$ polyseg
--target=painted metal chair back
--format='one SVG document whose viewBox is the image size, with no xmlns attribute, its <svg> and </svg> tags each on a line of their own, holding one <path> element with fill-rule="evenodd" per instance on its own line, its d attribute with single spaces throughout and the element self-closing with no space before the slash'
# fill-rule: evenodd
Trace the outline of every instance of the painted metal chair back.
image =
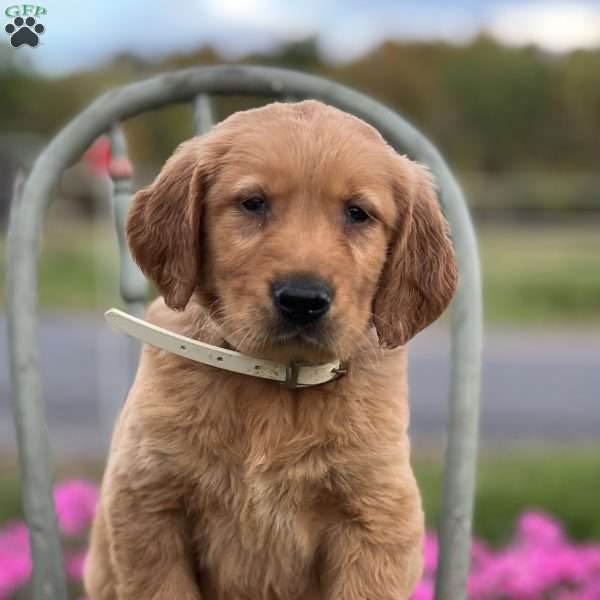
<svg viewBox="0 0 600 600">
<path fill-rule="evenodd" d="M 110 133 L 114 158 L 126 157 L 126 145 L 118 124 L 125 119 L 171 103 L 194 102 L 194 130 L 201 133 L 210 127 L 210 95 L 251 95 L 285 100 L 315 98 L 352 113 L 375 126 L 397 150 L 429 166 L 439 184 L 441 205 L 450 224 L 460 272 L 459 288 L 452 305 L 451 340 L 452 345 L 450 407 L 440 530 L 440 555 L 436 585 L 436 598 L 446 600 L 464 599 L 468 572 L 478 430 L 482 323 L 480 274 L 476 240 L 462 192 L 439 152 L 422 134 L 392 110 L 364 95 L 326 79 L 281 69 L 249 66 L 219 66 L 196 68 L 168 73 L 106 93 L 70 122 L 39 156 L 27 181 L 17 181 L 9 228 L 7 278 L 7 308 L 13 394 L 13 409 L 19 447 L 25 516 L 29 527 L 33 562 L 33 590 L 35 600 L 62 600 L 67 598 L 59 536 L 52 495 L 52 473 L 40 383 L 37 325 L 37 282 L 41 227 L 55 186 L 64 170 L 76 161 L 99 135 Z M 131 193 L 131 183 L 127 176 L 114 177 L 113 205 L 121 258 L 121 294 L 133 313 L 141 313 L 146 296 L 147 283 L 129 256 L 124 238 L 124 221 Z"/>
</svg>

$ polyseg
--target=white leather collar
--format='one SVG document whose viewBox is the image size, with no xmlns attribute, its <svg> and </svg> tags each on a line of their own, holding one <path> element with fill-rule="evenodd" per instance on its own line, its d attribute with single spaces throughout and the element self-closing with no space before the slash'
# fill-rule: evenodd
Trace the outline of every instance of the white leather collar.
<svg viewBox="0 0 600 600">
<path fill-rule="evenodd" d="M 329 382 L 345 374 L 346 370 L 340 360 L 317 365 L 294 363 L 287 365 L 268 360 L 255 358 L 230 350 L 207 344 L 162 328 L 117 309 L 113 308 L 105 312 L 105 318 L 111 327 L 143 342 L 169 352 L 197 362 L 233 372 L 280 382 L 290 388 L 313 386 Z"/>
</svg>

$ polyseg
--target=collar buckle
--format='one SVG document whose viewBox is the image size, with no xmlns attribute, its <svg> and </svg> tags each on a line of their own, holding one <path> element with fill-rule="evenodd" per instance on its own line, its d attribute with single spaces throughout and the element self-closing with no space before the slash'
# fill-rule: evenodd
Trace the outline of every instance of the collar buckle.
<svg viewBox="0 0 600 600">
<path fill-rule="evenodd" d="M 286 377 L 283 383 L 284 386 L 289 389 L 296 389 L 302 387 L 306 387 L 302 384 L 298 383 L 299 370 L 300 364 L 297 362 L 293 361 L 288 365 L 286 365 Z"/>
<path fill-rule="evenodd" d="M 299 370 L 302 364 L 294 361 L 293 361 L 290 364 L 286 365 L 286 374 L 285 381 L 281 383 L 288 389 L 297 389 L 307 387 L 311 387 L 311 384 L 304 384 L 298 383 Z M 342 377 L 348 373 L 347 363 L 340 363 L 338 367 L 332 368 L 331 372 L 333 376 L 329 381 L 334 381 Z"/>
<path fill-rule="evenodd" d="M 335 368 L 334 368 L 330 371 L 336 376 L 334 377 L 333 377 L 332 381 L 338 379 L 342 377 L 348 373 L 348 368 L 347 363 L 343 363 L 341 361 L 339 367 Z"/>
</svg>

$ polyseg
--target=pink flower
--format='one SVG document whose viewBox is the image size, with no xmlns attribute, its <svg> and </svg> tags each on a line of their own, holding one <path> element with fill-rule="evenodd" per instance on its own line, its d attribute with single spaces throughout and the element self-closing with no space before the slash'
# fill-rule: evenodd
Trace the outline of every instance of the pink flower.
<svg viewBox="0 0 600 600">
<path fill-rule="evenodd" d="M 473 539 L 471 545 L 471 567 L 474 569 L 478 569 L 484 567 L 489 561 L 493 559 L 493 554 L 492 552 L 485 542 L 477 539 Z"/>
<path fill-rule="evenodd" d="M 79 582 L 83 580 L 83 572 L 85 560 L 87 555 L 87 551 L 83 551 L 74 553 L 67 557 L 66 564 L 66 570 L 68 577 L 74 581 Z"/>
<path fill-rule="evenodd" d="M 517 533 L 516 535 L 518 543 L 536 546 L 542 545 L 547 546 L 552 546 L 560 544 L 564 539 L 564 534 L 559 522 L 549 516 L 541 511 L 530 511 L 523 514 L 519 519 L 517 525 Z"/>
<path fill-rule="evenodd" d="M 26 525 L 21 522 L 15 522 L 7 525 L 0 532 L 0 600 L 6 600 L 20 587 L 30 579 L 32 567 L 31 563 L 28 531 Z M 98 497 L 97 487 L 91 483 L 81 480 L 69 480 L 56 486 L 54 492 L 57 514 L 61 531 L 65 534 L 71 535 L 85 532 L 89 527 L 93 518 Z M 67 561 L 66 566 L 68 575 L 77 581 L 81 581 L 85 552 L 72 555 Z"/>
<path fill-rule="evenodd" d="M 57 514 L 60 528 L 63 533 L 69 535 L 74 535 L 82 533 L 90 526 L 94 515 L 98 497 L 98 491 L 96 486 L 89 482 L 82 480 L 68 480 L 55 487 L 54 496 Z"/>
<path fill-rule="evenodd" d="M 4 556 L 0 557 L 0 599 L 5 600 L 22 585 L 29 580 L 31 573 L 31 561 L 29 555 L 25 554 L 18 554 L 13 556 Z"/>
<path fill-rule="evenodd" d="M 27 527 L 23 522 L 16 521 L 6 525 L 0 532 L 0 556 L 4 551 L 12 554 L 23 551 L 27 553 L 29 552 L 29 535 Z"/>
<path fill-rule="evenodd" d="M 425 577 L 419 583 L 417 587 L 411 596 L 411 600 L 433 600 L 434 596 L 434 586 L 433 581 Z"/>
<path fill-rule="evenodd" d="M 432 575 L 436 570 L 438 558 L 438 544 L 436 534 L 427 531 L 424 542 L 424 571 L 426 575 Z"/>
<path fill-rule="evenodd" d="M 0 533 L 0 600 L 5 600 L 30 578 L 31 572 L 31 562 L 29 550 L 29 541 L 27 528 L 22 522 L 14 522 L 6 526 Z"/>
</svg>

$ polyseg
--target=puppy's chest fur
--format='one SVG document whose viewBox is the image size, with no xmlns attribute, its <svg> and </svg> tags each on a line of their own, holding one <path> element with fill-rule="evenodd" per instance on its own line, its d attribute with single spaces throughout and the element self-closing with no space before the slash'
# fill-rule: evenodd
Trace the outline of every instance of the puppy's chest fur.
<svg viewBox="0 0 600 600">
<path fill-rule="evenodd" d="M 143 431 L 167 458 L 184 501 L 186 529 L 197 568 L 200 585 L 206 598 L 260 598 L 271 599 L 318 598 L 319 554 L 327 528 L 344 519 L 361 517 L 353 513 L 353 495 L 359 496 L 362 489 L 377 485 L 378 472 L 387 478 L 388 468 L 400 470 L 406 454 L 403 408 L 388 398 L 389 390 L 381 388 L 381 397 L 372 397 L 379 382 L 348 381 L 313 389 L 291 392 L 274 384 L 191 365 L 174 358 L 152 354 L 162 367 L 150 366 L 151 372 L 160 373 L 160 393 L 155 389 L 150 398 L 163 398 L 161 406 L 144 405 L 143 390 L 135 390 L 145 417 Z M 172 366 L 173 377 L 166 376 Z"/>
<path fill-rule="evenodd" d="M 326 481 L 327 473 L 324 465 L 317 472 L 310 463 L 321 458 L 299 457 L 295 463 L 286 466 L 280 464 L 281 456 L 289 453 L 283 448 L 278 452 L 266 453 L 251 449 L 245 456 L 245 460 L 232 462 L 227 458 L 209 458 L 189 500 L 189 523 L 197 558 L 202 586 L 220 591 L 215 597 L 284 598 L 291 599 L 302 596 L 316 580 L 315 562 L 322 533 L 326 526 L 333 521 L 335 509 L 328 493 Z M 241 448 L 235 448 L 234 453 L 249 448 L 241 442 Z M 222 447 L 223 456 L 227 457 L 229 448 Z"/>
</svg>

